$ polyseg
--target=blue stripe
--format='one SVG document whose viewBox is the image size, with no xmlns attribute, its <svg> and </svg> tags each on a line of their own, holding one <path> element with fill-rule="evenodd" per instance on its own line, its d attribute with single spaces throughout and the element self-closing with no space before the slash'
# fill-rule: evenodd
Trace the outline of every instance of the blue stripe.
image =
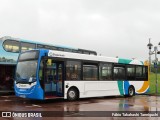
<svg viewBox="0 0 160 120">
<path fill-rule="evenodd" d="M 128 90 L 129 86 L 130 86 L 128 81 L 124 81 L 124 94 L 127 95 L 128 95 Z"/>
</svg>

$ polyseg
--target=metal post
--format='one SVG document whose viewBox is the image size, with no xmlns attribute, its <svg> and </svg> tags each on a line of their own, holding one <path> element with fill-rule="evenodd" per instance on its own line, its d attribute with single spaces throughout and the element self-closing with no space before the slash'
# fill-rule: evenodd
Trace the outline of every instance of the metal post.
<svg viewBox="0 0 160 120">
<path fill-rule="evenodd" d="M 149 71 L 151 74 L 151 56 L 152 52 L 151 54 L 151 49 L 149 49 Z M 150 43 L 150 37 L 149 39 L 149 45 Z"/>
<path fill-rule="evenodd" d="M 155 78 L 156 76 L 156 94 L 158 94 L 158 86 L 157 73 L 157 61 L 158 63 L 157 53 L 158 49 L 157 51 L 157 46 L 154 47 L 155 55 L 155 60 L 156 68 L 155 66 L 156 72 L 155 76 L 156 74 Z"/>
<path fill-rule="evenodd" d="M 151 50 L 149 50 L 149 71 L 151 74 Z"/>
</svg>

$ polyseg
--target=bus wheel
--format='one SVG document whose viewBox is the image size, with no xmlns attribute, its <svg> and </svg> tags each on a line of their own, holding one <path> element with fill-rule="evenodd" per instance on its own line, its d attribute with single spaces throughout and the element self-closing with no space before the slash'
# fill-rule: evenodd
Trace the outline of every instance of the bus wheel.
<svg viewBox="0 0 160 120">
<path fill-rule="evenodd" d="M 130 86 L 128 90 L 128 96 L 131 97 L 135 95 L 135 90 L 133 86 Z"/>
<path fill-rule="evenodd" d="M 70 88 L 67 93 L 67 98 L 69 101 L 73 101 L 78 99 L 78 90 L 77 90 L 74 88 Z"/>
</svg>

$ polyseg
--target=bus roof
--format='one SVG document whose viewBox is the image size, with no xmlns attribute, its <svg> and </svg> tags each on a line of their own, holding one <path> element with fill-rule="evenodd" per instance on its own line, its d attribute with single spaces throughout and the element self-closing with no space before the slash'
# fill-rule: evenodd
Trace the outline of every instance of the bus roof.
<svg viewBox="0 0 160 120">
<path fill-rule="evenodd" d="M 62 51 L 75 52 L 77 52 L 83 54 L 92 54 L 97 55 L 97 52 L 92 50 L 88 50 L 84 49 L 76 48 L 68 46 L 60 45 L 56 45 L 48 43 L 44 43 L 36 41 L 29 40 L 17 38 L 14 38 L 9 36 L 5 36 L 5 37 L 0 38 L 1 41 L 5 41 L 8 40 L 13 41 L 11 40 L 16 41 L 17 41 L 21 43 L 24 43 L 22 42 L 27 43 L 35 44 L 36 46 L 36 48 L 43 49 L 54 49 Z"/>
<path fill-rule="evenodd" d="M 1 38 L 0 39 L 1 40 L 7 40 L 7 39 L 19 41 L 31 43 L 38 44 L 46 45 L 59 47 L 64 48 L 73 49 L 78 50 L 78 48 L 76 48 L 68 46 L 56 45 L 48 43 L 39 42 L 39 41 L 28 40 L 19 38 L 14 38 L 9 36 L 5 36 Z"/>
<path fill-rule="evenodd" d="M 137 59 L 127 59 L 121 58 L 111 57 L 101 56 L 89 55 L 85 54 L 71 53 L 63 51 L 64 52 L 60 51 L 50 50 L 49 49 L 48 56 L 52 57 L 67 58 L 75 59 L 86 60 L 96 61 L 105 62 L 111 62 L 125 64 L 134 64 L 143 65 L 143 62 L 141 61 L 135 60 Z"/>
</svg>

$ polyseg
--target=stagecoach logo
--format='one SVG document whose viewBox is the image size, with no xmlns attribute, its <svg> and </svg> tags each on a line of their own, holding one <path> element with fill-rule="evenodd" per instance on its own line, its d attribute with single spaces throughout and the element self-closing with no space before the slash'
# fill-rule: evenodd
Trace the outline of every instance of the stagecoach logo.
<svg viewBox="0 0 160 120">
<path fill-rule="evenodd" d="M 63 54 L 57 54 L 50 51 L 49 50 L 48 56 L 57 57 L 65 57 L 65 55 Z"/>
<path fill-rule="evenodd" d="M 26 88 L 28 86 L 25 84 L 19 84 L 19 87 L 22 88 Z"/>
</svg>

